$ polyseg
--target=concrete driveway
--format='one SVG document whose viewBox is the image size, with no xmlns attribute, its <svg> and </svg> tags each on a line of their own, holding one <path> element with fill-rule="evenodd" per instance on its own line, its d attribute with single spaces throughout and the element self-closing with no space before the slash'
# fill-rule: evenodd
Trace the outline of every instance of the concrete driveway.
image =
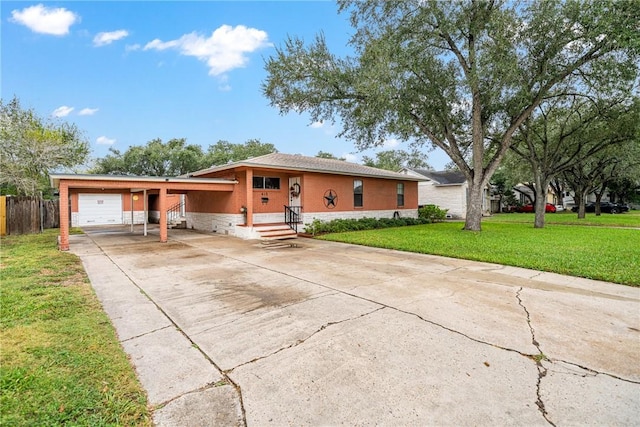
<svg viewBox="0 0 640 427">
<path fill-rule="evenodd" d="M 156 236 L 131 235 L 126 229 L 96 228 L 71 239 L 71 250 L 81 257 L 95 289 L 137 371 L 154 411 L 154 423 L 164 426 L 193 425 L 558 425 L 638 425 L 640 408 L 640 289 L 518 268 L 304 239 L 297 239 L 295 247 L 267 249 L 259 242 L 182 230 L 171 230 L 168 243 L 159 243 Z"/>
</svg>

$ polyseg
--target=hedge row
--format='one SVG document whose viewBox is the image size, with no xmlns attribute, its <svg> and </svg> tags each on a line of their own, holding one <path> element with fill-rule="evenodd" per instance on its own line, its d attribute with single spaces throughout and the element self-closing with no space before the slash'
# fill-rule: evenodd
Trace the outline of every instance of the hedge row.
<svg viewBox="0 0 640 427">
<path fill-rule="evenodd" d="M 305 228 L 305 232 L 314 235 L 329 233 L 334 233 L 352 231 L 376 229 L 425 224 L 431 222 L 427 219 L 417 218 L 410 218 L 383 218 L 379 219 L 373 218 L 347 219 L 336 219 L 328 222 L 319 220 L 315 220 Z"/>
<path fill-rule="evenodd" d="M 441 209 L 435 205 L 427 205 L 422 207 L 418 211 L 419 218 L 412 218 L 408 217 L 400 218 L 384 218 L 336 219 L 328 222 L 319 220 L 315 220 L 310 224 L 305 227 L 305 232 L 313 235 L 322 234 L 385 228 L 407 226 L 426 224 L 436 222 L 441 222 L 446 218 L 447 209 Z"/>
</svg>

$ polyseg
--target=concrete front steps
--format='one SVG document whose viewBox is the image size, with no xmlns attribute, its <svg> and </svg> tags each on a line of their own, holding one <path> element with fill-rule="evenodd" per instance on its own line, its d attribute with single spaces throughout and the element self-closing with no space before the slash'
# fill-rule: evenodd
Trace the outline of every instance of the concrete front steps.
<svg viewBox="0 0 640 427">
<path fill-rule="evenodd" d="M 293 239 L 297 239 L 297 232 L 293 230 L 286 224 L 266 224 L 254 226 L 254 230 L 259 233 L 260 237 L 263 241 L 279 241 Z"/>
<path fill-rule="evenodd" d="M 186 229 L 186 222 L 187 224 L 186 218 L 176 218 L 167 222 L 168 229 Z"/>
</svg>

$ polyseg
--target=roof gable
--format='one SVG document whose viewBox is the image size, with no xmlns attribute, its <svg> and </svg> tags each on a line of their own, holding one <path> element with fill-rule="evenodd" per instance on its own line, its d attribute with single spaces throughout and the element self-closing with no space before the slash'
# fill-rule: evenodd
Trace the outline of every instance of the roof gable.
<svg viewBox="0 0 640 427">
<path fill-rule="evenodd" d="M 365 177 L 372 177 L 386 179 L 392 179 L 410 181 L 419 181 L 423 180 L 422 178 L 353 163 L 340 160 L 278 153 L 269 154 L 202 170 L 189 174 L 189 176 L 197 177 L 211 173 L 243 167 L 247 167 L 273 169 L 282 169 L 309 172 L 325 173 Z"/>
</svg>

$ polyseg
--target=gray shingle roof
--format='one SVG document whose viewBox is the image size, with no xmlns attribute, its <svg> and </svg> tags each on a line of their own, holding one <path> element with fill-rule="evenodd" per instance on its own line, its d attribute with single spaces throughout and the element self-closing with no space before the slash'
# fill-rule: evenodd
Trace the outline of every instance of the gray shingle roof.
<svg viewBox="0 0 640 427">
<path fill-rule="evenodd" d="M 466 180 L 466 178 L 462 172 L 456 171 L 435 171 L 424 169 L 413 169 L 413 171 L 426 177 L 440 184 L 446 185 L 447 184 L 463 184 Z"/>
<path fill-rule="evenodd" d="M 222 171 L 244 166 L 271 169 L 281 169 L 310 172 L 326 173 L 364 177 L 372 177 L 388 179 L 415 181 L 420 181 L 423 179 L 404 174 L 339 160 L 280 153 L 269 154 L 245 160 L 198 171 L 188 175 L 195 177 L 215 172 Z"/>
</svg>

